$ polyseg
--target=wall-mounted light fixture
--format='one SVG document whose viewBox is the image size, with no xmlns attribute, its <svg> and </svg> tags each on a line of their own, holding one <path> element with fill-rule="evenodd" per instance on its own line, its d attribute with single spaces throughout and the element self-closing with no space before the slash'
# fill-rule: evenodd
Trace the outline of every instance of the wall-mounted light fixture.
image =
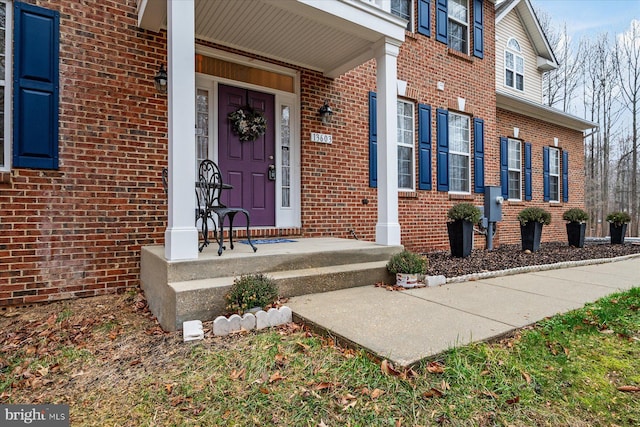
<svg viewBox="0 0 640 427">
<path fill-rule="evenodd" d="M 157 91 L 162 94 L 166 94 L 167 92 L 168 79 L 167 72 L 165 69 L 163 64 L 161 63 L 160 68 L 154 78 L 154 83 Z"/>
<path fill-rule="evenodd" d="M 327 124 L 331 122 L 333 113 L 328 101 L 326 99 L 323 105 L 319 110 L 319 115 L 321 118 L 323 124 Z"/>
</svg>

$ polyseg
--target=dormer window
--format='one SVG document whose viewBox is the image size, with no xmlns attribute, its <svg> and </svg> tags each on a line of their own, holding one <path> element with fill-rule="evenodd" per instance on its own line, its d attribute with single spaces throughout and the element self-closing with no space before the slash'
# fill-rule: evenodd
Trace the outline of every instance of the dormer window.
<svg viewBox="0 0 640 427">
<path fill-rule="evenodd" d="M 521 53 L 520 45 L 516 39 L 510 38 L 507 44 L 507 48 L 505 51 L 505 85 L 514 89 L 522 91 L 524 90 L 524 59 Z"/>
</svg>

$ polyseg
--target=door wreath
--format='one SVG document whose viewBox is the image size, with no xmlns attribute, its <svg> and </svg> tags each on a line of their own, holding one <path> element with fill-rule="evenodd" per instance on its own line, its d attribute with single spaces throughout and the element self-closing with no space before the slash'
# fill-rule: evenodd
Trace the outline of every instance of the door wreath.
<svg viewBox="0 0 640 427">
<path fill-rule="evenodd" d="M 250 141 L 254 141 L 266 133 L 267 122 L 263 114 L 247 105 L 229 114 L 228 117 L 232 126 L 232 132 L 238 136 L 241 142 Z"/>
</svg>

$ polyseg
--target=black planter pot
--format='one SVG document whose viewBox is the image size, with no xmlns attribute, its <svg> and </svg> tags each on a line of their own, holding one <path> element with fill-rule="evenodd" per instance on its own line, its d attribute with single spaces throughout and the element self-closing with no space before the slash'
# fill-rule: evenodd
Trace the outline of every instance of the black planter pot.
<svg viewBox="0 0 640 427">
<path fill-rule="evenodd" d="M 611 244 L 624 244 L 625 237 L 627 226 L 627 224 L 616 225 L 610 222 L 610 228 Z"/>
<path fill-rule="evenodd" d="M 451 250 L 451 255 L 454 257 L 468 257 L 471 253 L 473 245 L 473 223 L 462 220 L 455 220 L 457 221 L 447 223 L 447 227 Z"/>
<path fill-rule="evenodd" d="M 583 248 L 584 246 L 585 235 L 586 227 L 586 223 L 570 222 L 566 224 L 566 227 L 569 245 L 577 248 Z"/>
<path fill-rule="evenodd" d="M 522 251 L 528 250 L 534 252 L 538 250 L 540 246 L 541 237 L 543 224 L 539 222 L 535 221 L 531 221 L 524 225 L 520 226 L 521 231 Z"/>
</svg>

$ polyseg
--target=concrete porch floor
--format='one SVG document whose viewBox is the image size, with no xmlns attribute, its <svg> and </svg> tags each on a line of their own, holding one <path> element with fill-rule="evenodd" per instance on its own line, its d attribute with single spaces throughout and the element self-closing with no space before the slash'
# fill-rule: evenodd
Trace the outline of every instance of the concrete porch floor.
<svg viewBox="0 0 640 427">
<path fill-rule="evenodd" d="M 230 288 L 235 278 L 245 274 L 265 273 L 277 282 L 280 296 L 289 297 L 369 285 L 382 281 L 390 283 L 392 279 L 386 269 L 386 264 L 391 255 L 402 250 L 402 246 L 383 246 L 361 240 L 332 238 L 291 238 L 292 242 L 257 244 L 258 251 L 254 253 L 249 245 L 241 243 L 242 239 L 238 239 L 232 251 L 227 243 L 227 248 L 220 257 L 215 242 L 201 252 L 198 259 L 168 262 L 164 256 L 164 246 L 148 246 L 141 249 L 141 286 L 149 303 L 150 308 L 165 330 L 179 330 L 185 320 L 211 320 L 225 312 L 224 296 Z"/>
</svg>

